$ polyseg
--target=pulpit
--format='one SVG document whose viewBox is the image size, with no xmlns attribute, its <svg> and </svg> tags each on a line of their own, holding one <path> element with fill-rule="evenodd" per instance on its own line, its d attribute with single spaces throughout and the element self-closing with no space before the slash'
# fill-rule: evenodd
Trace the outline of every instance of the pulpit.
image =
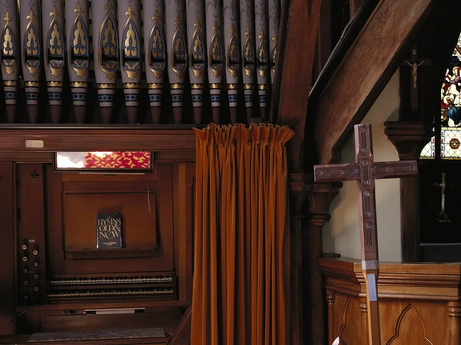
<svg viewBox="0 0 461 345">
<path fill-rule="evenodd" d="M 460 299 L 461 263 L 415 263 L 381 262 L 378 280 L 378 294 L 381 343 L 389 345 L 412 344 L 455 345 L 461 344 L 461 304 Z M 364 345 L 368 344 L 367 324 L 366 289 L 360 260 L 344 258 L 333 258 L 321 257 L 318 262 L 323 275 L 328 318 L 328 344 L 332 343 L 336 337 L 340 336 L 347 344 Z"/>
</svg>

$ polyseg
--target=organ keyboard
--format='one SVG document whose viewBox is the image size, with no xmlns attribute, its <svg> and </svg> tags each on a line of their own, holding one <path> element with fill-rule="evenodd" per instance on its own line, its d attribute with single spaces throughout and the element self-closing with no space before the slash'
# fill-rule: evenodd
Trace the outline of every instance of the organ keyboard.
<svg viewBox="0 0 461 345">
<path fill-rule="evenodd" d="M 55 171 L 50 161 L 20 163 L 13 160 L 9 162 L 0 161 L 0 185 L 5 181 L 12 184 L 11 193 L 0 193 L 0 205 L 12 205 L 6 212 L 11 215 L 11 223 L 5 223 L 6 235 L 0 239 L 7 249 L 0 251 L 0 257 L 3 264 L 0 268 L 0 280 L 4 287 L 0 305 L 0 342 L 19 343 L 33 333 L 73 332 L 76 339 L 84 332 L 112 328 L 129 331 L 141 327 L 164 329 L 165 337 L 155 340 L 164 345 L 180 322 L 191 300 L 192 290 L 192 210 L 194 165 L 190 154 L 182 153 L 177 157 L 169 153 L 157 159 L 152 169 L 143 174 L 83 174 Z M 101 213 L 119 213 L 123 219 L 121 230 L 123 240 L 121 248 L 97 248 L 97 215 Z M 10 179 L 6 173 L 16 171 Z M 134 339 L 123 343 L 137 343 Z M 112 343 L 103 339 L 104 344 Z"/>
<path fill-rule="evenodd" d="M 176 275 L 172 274 L 168 276 L 153 276 L 109 277 L 71 277 L 56 279 L 51 279 L 49 283 L 50 287 L 50 292 L 44 296 L 50 302 L 63 302 L 72 299 L 82 300 L 89 299 L 95 300 L 124 298 L 125 299 L 134 299 L 147 297 L 165 300 L 177 299 L 177 280 Z"/>
<path fill-rule="evenodd" d="M 145 276 L 141 277 L 103 277 L 89 278 L 85 277 L 81 278 L 68 278 L 56 279 L 50 280 L 50 284 L 54 286 L 77 285 L 88 285 L 111 284 L 125 284 L 154 283 L 172 283 L 174 278 L 171 276 Z"/>
</svg>

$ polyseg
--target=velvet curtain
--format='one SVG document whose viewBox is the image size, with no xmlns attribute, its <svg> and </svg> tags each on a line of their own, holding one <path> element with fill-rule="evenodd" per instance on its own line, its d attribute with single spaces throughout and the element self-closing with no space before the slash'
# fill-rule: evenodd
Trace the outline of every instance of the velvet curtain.
<svg viewBox="0 0 461 345">
<path fill-rule="evenodd" d="M 294 134 L 288 127 L 275 125 L 250 125 L 249 129 L 242 125 L 220 126 L 212 124 L 204 129 L 196 129 L 196 184 L 194 266 L 191 331 L 191 345 L 200 345 L 287 344 L 289 318 L 287 312 L 285 283 L 290 274 L 284 269 L 288 256 L 284 249 L 284 238 L 289 228 L 286 143 Z"/>
</svg>

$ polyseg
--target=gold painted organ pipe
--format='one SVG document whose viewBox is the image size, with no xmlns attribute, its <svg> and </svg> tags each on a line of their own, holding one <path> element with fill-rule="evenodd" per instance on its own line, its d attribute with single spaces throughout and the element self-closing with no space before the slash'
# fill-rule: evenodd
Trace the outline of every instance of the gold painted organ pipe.
<svg viewBox="0 0 461 345">
<path fill-rule="evenodd" d="M 280 0 L 269 0 L 268 7 L 269 5 L 269 28 L 270 50 L 271 74 L 271 83 L 273 85 L 276 68 L 275 69 L 276 63 L 278 44 L 279 29 L 280 15 Z"/>
<path fill-rule="evenodd" d="M 142 45 L 141 22 L 141 13 L 139 0 L 119 0 L 117 9 L 118 17 L 120 44 L 120 56 L 121 60 L 120 67 L 125 99 L 125 103 L 127 111 L 128 123 L 135 124 L 137 120 L 142 69 Z"/>
<path fill-rule="evenodd" d="M 254 2 L 251 0 L 240 0 L 240 30 L 242 50 L 242 60 L 243 72 L 242 74 L 244 90 L 244 98 L 246 110 L 247 122 L 250 123 L 251 121 L 253 110 L 253 98 L 255 78 L 256 57 L 255 54 L 254 25 Z"/>
<path fill-rule="evenodd" d="M 186 23 L 185 8 L 185 2 L 182 0 L 165 0 L 167 46 L 169 58 L 168 74 L 170 86 L 171 98 L 173 108 L 174 122 L 179 125 L 182 121 L 182 111 L 185 79 L 188 62 L 187 49 L 187 41 L 185 27 Z"/>
<path fill-rule="evenodd" d="M 191 91 L 192 102 L 195 124 L 200 124 L 202 120 L 203 91 L 204 87 L 206 72 L 206 41 L 204 35 L 204 29 L 205 25 L 204 18 L 204 0 L 190 0 L 187 5 L 187 27 L 189 54 L 189 76 Z"/>
<path fill-rule="evenodd" d="M 209 92 L 213 122 L 220 123 L 221 99 L 227 89 L 230 123 L 236 123 L 239 98 L 243 94 L 248 124 L 253 116 L 265 118 L 265 110 L 275 72 L 280 11 L 280 0 L 69 0 L 20 0 L 0 0 L 1 36 L 0 66 L 8 122 L 15 122 L 19 83 L 21 70 L 30 122 L 37 122 L 40 84 L 48 83 L 49 109 L 53 122 L 59 122 L 62 94 L 69 92 L 72 99 L 75 122 L 84 124 L 86 114 L 95 112 L 86 108 L 90 77 L 90 68 L 94 68 L 95 87 L 103 123 L 111 123 L 117 85 L 123 85 L 129 124 L 142 121 L 137 112 L 140 92 L 148 93 L 153 124 L 171 121 L 161 117 L 161 110 L 166 108 L 162 99 L 163 91 L 169 85 L 175 123 L 189 122 L 202 123 L 204 102 Z M 185 97 L 192 100 L 194 119 L 182 119 Z M 142 80 L 140 69 L 143 61 L 147 91 L 141 90 Z M 62 90 L 64 73 L 68 73 L 70 90 Z M 257 88 L 261 104 L 253 103 L 253 95 Z M 255 108 L 262 109 L 261 115 L 255 115 Z M 42 69 L 46 78 L 40 80 Z M 183 93 L 190 88 L 190 94 Z M 190 86 L 184 87 L 189 80 Z M 146 59 L 141 61 L 143 53 Z"/>
<path fill-rule="evenodd" d="M 234 0 L 224 0 L 223 7 L 224 29 L 224 40 L 226 69 L 226 77 L 228 97 L 230 116 L 230 120 L 233 125 L 237 122 L 237 116 L 238 94 L 241 69 L 240 33 L 238 19 L 238 3 Z"/>
<path fill-rule="evenodd" d="M 115 0 L 104 0 L 104 2 L 97 1 L 92 2 L 92 17 L 94 64 L 94 69 L 102 121 L 105 125 L 112 122 L 112 114 L 113 108 L 117 73 L 119 69 L 119 45 L 117 25 L 117 9 Z"/>
<path fill-rule="evenodd" d="M 64 17 L 62 0 L 50 0 L 48 1 L 43 1 L 41 10 L 42 16 L 43 48 L 45 77 L 47 84 L 51 118 L 52 123 L 59 123 L 61 116 L 62 100 L 63 84 L 65 61 L 65 50 Z"/>
<path fill-rule="evenodd" d="M 20 5 L 21 54 L 22 70 L 26 97 L 26 101 L 29 121 L 31 123 L 36 123 L 38 116 L 39 92 L 40 79 L 42 63 L 42 44 L 39 5 L 39 1 L 22 1 Z"/>
<path fill-rule="evenodd" d="M 266 0 L 255 0 L 255 34 L 257 45 L 256 43 L 257 71 L 257 79 L 259 99 L 260 112 L 262 120 L 266 120 L 266 112 L 268 92 L 270 77 L 270 52 L 268 42 L 268 27 L 267 4 Z"/>
<path fill-rule="evenodd" d="M 12 0 L 4 0 L 0 7 L 1 29 L 1 35 L 0 39 L 1 47 L 1 67 L 0 65 L 2 77 L 6 108 L 7 121 L 11 123 L 15 122 L 18 84 L 19 80 L 19 67 L 20 48 L 18 14 L 16 1 Z"/>
<path fill-rule="evenodd" d="M 222 0 L 206 0 L 205 8 L 206 24 L 207 56 L 208 54 L 208 78 L 212 111 L 213 123 L 220 123 L 222 78 L 223 76 L 224 52 L 222 36 L 223 25 L 222 20 Z"/>
<path fill-rule="evenodd" d="M 269 8 L 269 29 L 270 47 L 271 79 L 271 86 L 273 85 L 275 76 L 276 69 L 276 65 L 278 46 L 279 33 L 280 11 L 281 5 L 279 0 L 269 0 L 268 4 Z M 272 113 L 271 111 L 269 121 L 273 122 Z"/>
<path fill-rule="evenodd" d="M 166 64 L 166 54 L 164 22 L 164 4 L 163 0 L 144 0 L 143 5 L 144 41 L 145 53 L 145 70 L 152 121 L 155 125 L 161 122 L 161 115 L 162 97 Z"/>
<path fill-rule="evenodd" d="M 88 0 L 66 0 L 65 5 L 66 16 L 65 18 L 67 38 L 66 40 L 67 54 L 67 68 L 68 72 L 75 119 L 76 123 L 84 123 L 85 119 L 85 112 L 87 100 L 90 60 L 90 46 L 89 23 L 89 13 Z"/>
</svg>

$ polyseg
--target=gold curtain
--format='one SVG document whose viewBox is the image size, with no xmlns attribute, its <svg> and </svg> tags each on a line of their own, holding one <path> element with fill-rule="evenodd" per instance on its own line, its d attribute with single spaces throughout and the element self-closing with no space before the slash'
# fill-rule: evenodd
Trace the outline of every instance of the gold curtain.
<svg viewBox="0 0 461 345">
<path fill-rule="evenodd" d="M 287 344 L 289 315 L 286 303 L 287 290 L 284 284 L 290 275 L 284 268 L 289 256 L 284 249 L 284 240 L 289 228 L 287 180 L 286 143 L 294 134 L 287 126 L 251 124 L 248 128 L 241 124 L 226 126 L 210 125 L 204 129 L 196 129 L 196 182 L 194 272 L 192 306 L 191 345 L 200 345 Z"/>
</svg>

